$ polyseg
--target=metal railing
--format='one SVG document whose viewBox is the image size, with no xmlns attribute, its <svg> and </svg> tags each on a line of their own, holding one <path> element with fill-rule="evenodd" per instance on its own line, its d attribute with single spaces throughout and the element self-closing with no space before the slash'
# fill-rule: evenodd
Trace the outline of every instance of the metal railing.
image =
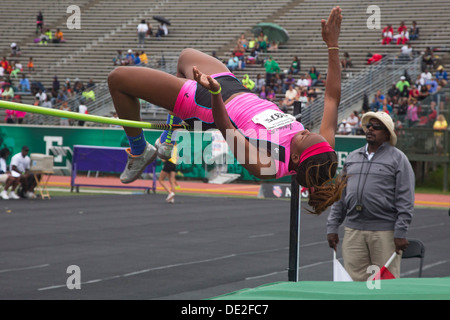
<svg viewBox="0 0 450 320">
<path fill-rule="evenodd" d="M 386 93 L 393 83 L 398 82 L 401 76 L 407 72 L 411 79 L 415 79 L 420 72 L 420 65 L 421 57 L 416 57 L 410 60 L 387 56 L 375 64 L 369 66 L 343 82 L 342 84 L 340 105 L 338 111 L 338 119 L 342 120 L 346 118 L 355 110 L 360 110 L 363 102 L 364 96 L 372 97 L 375 92 L 379 90 Z M 302 124 L 311 131 L 317 132 L 320 126 L 324 110 L 324 95 L 320 95 L 312 104 L 302 107 L 301 118 Z"/>
</svg>

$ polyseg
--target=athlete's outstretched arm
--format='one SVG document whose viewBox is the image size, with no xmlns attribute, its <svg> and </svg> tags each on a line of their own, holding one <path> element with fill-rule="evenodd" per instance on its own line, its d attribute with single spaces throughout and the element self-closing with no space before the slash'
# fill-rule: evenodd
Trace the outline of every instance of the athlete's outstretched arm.
<svg viewBox="0 0 450 320">
<path fill-rule="evenodd" d="M 236 128 L 232 123 L 226 110 L 221 93 L 216 94 L 212 94 L 212 112 L 216 126 L 221 132 L 228 144 L 232 144 L 233 153 L 241 165 L 249 171 L 249 173 L 260 179 L 271 179 L 276 177 L 276 168 L 274 163 L 266 149 L 259 149 L 248 141 Z M 195 80 L 201 85 L 212 92 L 216 92 L 220 90 L 220 84 L 210 76 L 204 74 L 194 67 L 193 70 Z"/>
<path fill-rule="evenodd" d="M 322 27 L 322 37 L 328 48 L 328 68 L 325 91 L 324 102 L 324 113 L 320 129 L 320 133 L 334 149 L 335 145 L 335 133 L 337 128 L 338 116 L 338 108 L 340 103 L 341 91 L 341 67 L 339 57 L 338 43 L 342 18 L 341 12 L 341 8 L 337 7 L 332 9 L 327 21 L 323 20 L 321 21 Z"/>
</svg>

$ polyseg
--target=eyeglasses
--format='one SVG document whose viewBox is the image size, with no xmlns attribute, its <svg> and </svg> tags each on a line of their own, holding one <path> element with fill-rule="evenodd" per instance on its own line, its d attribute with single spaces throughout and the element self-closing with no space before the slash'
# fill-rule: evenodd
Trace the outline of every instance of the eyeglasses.
<svg viewBox="0 0 450 320">
<path fill-rule="evenodd" d="M 386 130 L 385 127 L 379 124 L 375 124 L 369 123 L 364 126 L 368 129 L 370 129 L 372 127 L 374 130 L 379 131 Z"/>
</svg>

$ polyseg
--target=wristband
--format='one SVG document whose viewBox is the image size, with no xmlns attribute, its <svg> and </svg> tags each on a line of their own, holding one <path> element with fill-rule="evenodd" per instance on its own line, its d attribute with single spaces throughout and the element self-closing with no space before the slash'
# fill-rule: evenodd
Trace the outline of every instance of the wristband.
<svg viewBox="0 0 450 320">
<path fill-rule="evenodd" d="M 216 95 L 220 93 L 221 91 L 221 85 L 218 90 L 219 91 L 214 92 L 210 90 L 208 90 L 211 94 Z"/>
<path fill-rule="evenodd" d="M 339 47 L 328 47 L 328 50 L 339 50 Z"/>
</svg>

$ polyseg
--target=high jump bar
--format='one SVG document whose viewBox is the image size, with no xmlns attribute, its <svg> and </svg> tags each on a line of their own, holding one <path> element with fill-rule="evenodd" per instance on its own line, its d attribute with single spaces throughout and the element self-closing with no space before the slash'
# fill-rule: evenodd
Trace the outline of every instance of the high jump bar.
<svg viewBox="0 0 450 320">
<path fill-rule="evenodd" d="M 190 126 L 181 124 L 177 125 L 173 125 L 162 123 L 158 124 L 139 121 L 135 121 L 122 119 L 116 119 L 102 116 L 78 113 L 76 112 L 60 110 L 43 107 L 29 105 L 20 103 L 5 101 L 0 101 L 0 108 L 46 115 L 55 117 L 68 118 L 76 120 L 115 125 L 119 125 L 125 127 L 131 127 L 147 129 L 170 130 L 175 130 L 179 129 L 192 130 Z"/>
</svg>

